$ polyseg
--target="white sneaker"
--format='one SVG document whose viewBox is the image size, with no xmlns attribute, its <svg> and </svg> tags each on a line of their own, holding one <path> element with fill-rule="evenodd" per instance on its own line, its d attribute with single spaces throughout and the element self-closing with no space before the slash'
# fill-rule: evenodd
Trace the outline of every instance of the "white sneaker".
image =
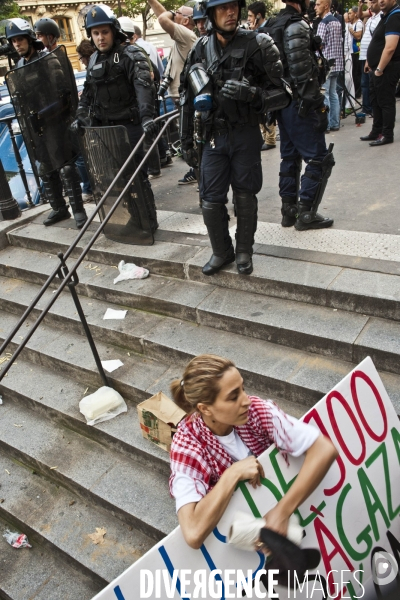
<svg viewBox="0 0 400 600">
<path fill-rule="evenodd" d="M 82 193 L 82 197 L 83 203 L 87 203 L 95 201 L 94 200 L 93 194 Z"/>
<path fill-rule="evenodd" d="M 149 178 L 150 180 L 162 177 L 162 173 L 161 172 L 159 173 L 153 174 L 149 174 L 148 176 L 148 180 Z"/>
</svg>

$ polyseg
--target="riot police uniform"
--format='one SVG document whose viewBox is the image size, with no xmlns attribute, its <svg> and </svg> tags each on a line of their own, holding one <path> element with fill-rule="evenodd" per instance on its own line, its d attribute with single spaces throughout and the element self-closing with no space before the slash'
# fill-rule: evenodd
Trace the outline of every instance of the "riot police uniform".
<svg viewBox="0 0 400 600">
<path fill-rule="evenodd" d="M 150 136 L 156 133 L 157 127 L 153 120 L 155 108 L 155 95 L 148 64 L 143 54 L 137 46 L 124 44 L 127 38 L 122 32 L 120 24 L 111 10 L 106 5 L 94 5 L 87 14 L 85 24 L 87 35 L 91 38 L 91 29 L 103 25 L 110 25 L 113 31 L 114 39 L 111 49 L 106 52 L 95 51 L 89 61 L 84 89 L 80 98 L 74 128 L 77 129 L 81 126 L 104 126 L 121 125 L 126 128 L 132 149 L 136 145 L 144 131 Z M 153 232 L 158 226 L 153 193 L 147 177 L 146 166 L 139 173 L 142 179 L 146 206 Z M 139 162 L 144 156 L 142 148 L 135 155 Z"/>
<path fill-rule="evenodd" d="M 43 222 L 46 226 L 71 217 L 63 195 L 63 185 L 69 200 L 77 227 L 81 228 L 88 219 L 83 204 L 80 183 L 74 164 L 78 149 L 74 144 L 69 129 L 71 110 L 76 108 L 77 98 L 76 84 L 70 64 L 63 50 L 49 54 L 34 48 L 39 44 L 42 49 L 44 45 L 36 40 L 36 36 L 27 21 L 17 18 L 9 21 L 6 28 L 6 36 L 9 42 L 15 37 L 25 36 L 34 49 L 27 59 L 23 56 L 16 65 L 23 70 L 23 76 L 15 75 L 14 79 L 21 89 L 15 89 L 11 95 L 26 143 L 31 159 L 38 163 L 38 173 L 43 182 L 46 196 L 52 209 L 50 213 Z M 12 83 L 13 76 L 8 79 Z"/>
<path fill-rule="evenodd" d="M 47 40 L 47 44 L 46 47 L 48 51 L 55 49 L 61 36 L 60 30 L 57 24 L 53 19 L 47 18 L 42 18 L 35 22 L 34 26 L 34 30 L 37 36 L 46 36 Z M 50 40 L 50 36 L 52 36 L 53 40 Z"/>
<path fill-rule="evenodd" d="M 226 4 L 226 0 L 209 0 L 206 6 L 206 12 L 212 26 L 208 34 L 198 40 L 189 54 L 181 78 L 181 136 L 183 155 L 190 166 L 198 167 L 197 148 L 202 147 L 202 156 L 200 168 L 200 192 L 204 222 L 207 228 L 213 251 L 211 259 L 203 268 L 203 274 L 210 275 L 235 260 L 235 254 L 228 228 L 229 216 L 226 208 L 228 188 L 231 184 L 235 198 L 237 217 L 236 250 L 236 262 L 239 274 L 249 274 L 253 271 L 252 259 L 254 236 L 257 225 L 257 194 L 262 186 L 261 150 L 262 142 L 259 124 L 265 121 L 267 111 L 280 109 L 288 104 L 290 97 L 281 79 L 283 72 L 278 50 L 269 36 L 244 30 L 237 26 L 231 33 L 218 29 L 214 19 L 214 8 Z M 194 113 L 197 106 L 196 121 L 202 125 L 201 141 L 193 141 L 194 127 Z M 229 42 L 223 46 L 219 43 L 217 33 Z M 244 0 L 238 0 L 239 10 L 244 6 Z"/>
<path fill-rule="evenodd" d="M 10 47 L 12 47 L 12 39 L 19 36 L 22 36 L 26 37 L 33 51 L 28 60 L 24 57 L 19 58 L 16 64 L 16 67 L 24 66 L 28 61 L 32 61 L 37 59 L 44 55 L 46 51 L 41 41 L 37 40 L 35 32 L 31 28 L 30 23 L 24 19 L 20 18 L 13 18 L 8 21 L 6 26 L 5 35 Z"/>
<path fill-rule="evenodd" d="M 294 226 L 298 231 L 331 227 L 333 219 L 322 217 L 317 211 L 334 164 L 333 153 L 326 148 L 324 133 L 328 124 L 328 116 L 320 86 L 325 78 L 325 64 L 321 57 L 318 62 L 315 52 L 316 47 L 310 25 L 294 7 L 288 6 L 272 18 L 259 30 L 270 34 L 279 48 L 284 69 L 284 76 L 290 83 L 293 93 L 293 102 L 288 106 L 277 113 L 280 136 L 281 163 L 279 177 L 279 189 L 282 202 L 282 227 Z M 300 183 L 302 159 L 307 163 Z M 292 0 L 304 9 L 303 0 Z"/>
</svg>

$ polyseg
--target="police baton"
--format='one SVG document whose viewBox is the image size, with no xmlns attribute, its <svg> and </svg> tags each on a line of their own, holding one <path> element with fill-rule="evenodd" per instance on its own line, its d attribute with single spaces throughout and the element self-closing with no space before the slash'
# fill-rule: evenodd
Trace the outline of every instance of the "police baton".
<svg viewBox="0 0 400 600">
<path fill-rule="evenodd" d="M 198 166 L 194 169 L 196 177 L 198 184 L 200 179 L 200 172 L 204 141 L 203 138 L 203 126 L 201 116 L 202 113 L 199 111 L 195 111 L 194 122 L 194 140 L 197 151 L 198 157 Z M 202 200 L 199 191 L 199 203 L 200 209 L 202 206 Z"/>
</svg>

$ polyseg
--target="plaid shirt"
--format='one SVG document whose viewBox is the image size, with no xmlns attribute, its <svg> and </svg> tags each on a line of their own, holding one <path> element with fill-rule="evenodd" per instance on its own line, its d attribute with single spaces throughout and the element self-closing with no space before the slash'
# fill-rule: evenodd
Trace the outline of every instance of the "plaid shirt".
<svg viewBox="0 0 400 600">
<path fill-rule="evenodd" d="M 331 68 L 331 72 L 343 71 L 344 67 L 343 58 L 343 50 L 342 27 L 338 19 L 337 19 L 330 13 L 324 17 L 318 26 L 317 35 L 321 37 L 322 43 L 322 51 L 324 56 L 327 60 L 334 59 L 335 63 Z"/>
<path fill-rule="evenodd" d="M 204 422 L 199 413 L 194 413 L 183 419 L 179 425 L 172 441 L 170 456 L 171 471 L 170 480 L 170 490 L 172 495 L 172 482 L 176 473 L 184 473 L 194 479 L 202 482 L 208 491 L 215 485 L 225 470 L 231 466 L 234 461 Z M 251 402 L 247 424 L 234 428 L 244 443 L 255 456 L 259 456 L 274 443 L 279 447 L 284 447 L 290 454 L 292 441 L 287 432 L 292 424 L 285 413 L 271 401 L 266 401 L 254 396 L 250 396 Z M 286 451 L 283 455 L 287 461 Z"/>
</svg>

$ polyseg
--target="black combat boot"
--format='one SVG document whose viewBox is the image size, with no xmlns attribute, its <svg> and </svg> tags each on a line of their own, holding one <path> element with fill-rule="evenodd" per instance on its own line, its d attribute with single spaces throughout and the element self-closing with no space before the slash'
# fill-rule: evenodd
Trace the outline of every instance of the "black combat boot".
<svg viewBox="0 0 400 600">
<path fill-rule="evenodd" d="M 145 204 L 148 216 L 150 222 L 151 230 L 154 233 L 158 229 L 159 225 L 158 225 L 156 208 L 154 196 L 150 182 L 147 178 L 143 177 L 143 192 Z"/>
<path fill-rule="evenodd" d="M 254 236 L 257 226 L 257 217 L 258 201 L 255 195 L 248 192 L 236 191 L 235 198 L 237 217 L 236 248 L 236 263 L 239 274 L 244 274 L 248 275 L 252 273 L 253 269 L 252 256 L 253 252 Z"/>
<path fill-rule="evenodd" d="M 234 250 L 228 228 L 229 216 L 225 205 L 221 203 L 214 203 L 203 200 L 202 205 L 203 218 L 206 226 L 211 243 L 213 253 L 210 259 L 202 269 L 203 274 L 207 275 L 211 275 L 218 272 L 223 266 L 234 262 L 235 258 Z"/>
<path fill-rule="evenodd" d="M 71 216 L 63 196 L 63 192 L 62 183 L 58 171 L 54 171 L 46 174 L 40 173 L 40 176 L 43 182 L 45 191 L 45 195 L 52 209 L 49 214 L 43 222 L 46 227 L 54 224 L 57 222 L 70 218 Z"/>
<path fill-rule="evenodd" d="M 282 227 L 291 227 L 295 225 L 297 211 L 296 198 L 292 197 L 282 197 L 282 205 L 281 209 L 282 219 L 281 223 Z"/>
<path fill-rule="evenodd" d="M 60 171 L 60 175 L 62 179 L 66 193 L 67 193 L 73 213 L 77 228 L 81 229 L 87 220 L 87 216 L 83 205 L 82 192 L 78 176 L 74 165 L 68 164 L 63 167 Z"/>
<path fill-rule="evenodd" d="M 322 229 L 332 227 L 334 220 L 328 217 L 324 217 L 314 210 L 313 211 L 310 205 L 299 203 L 298 206 L 297 218 L 295 224 L 295 229 L 299 231 L 314 229 Z"/>
<path fill-rule="evenodd" d="M 334 145 L 330 144 L 327 153 L 321 162 L 313 159 L 308 161 L 308 165 L 316 165 L 320 170 L 319 176 L 314 173 L 308 173 L 307 168 L 306 169 L 305 175 L 319 182 L 315 194 L 314 200 L 310 203 L 303 203 L 301 197 L 298 203 L 298 208 L 296 217 L 295 230 L 302 231 L 312 229 L 322 229 L 332 227 L 334 220 L 327 217 L 322 217 L 317 211 L 320 204 L 329 178 L 331 174 L 332 169 L 335 164 L 333 153 L 332 153 Z"/>
</svg>

